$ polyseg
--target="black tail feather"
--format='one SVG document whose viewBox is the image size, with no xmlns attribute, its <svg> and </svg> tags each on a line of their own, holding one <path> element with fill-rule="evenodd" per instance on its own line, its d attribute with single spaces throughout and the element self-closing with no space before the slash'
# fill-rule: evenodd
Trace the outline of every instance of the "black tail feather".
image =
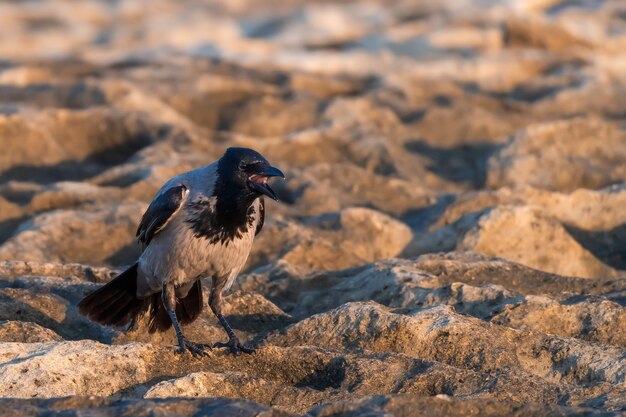
<svg viewBox="0 0 626 417">
<path fill-rule="evenodd" d="M 202 310 L 203 306 L 202 288 L 201 281 L 197 280 L 184 298 L 177 299 L 176 314 L 179 323 L 183 325 L 191 323 L 198 318 Z M 149 318 L 149 331 L 150 333 L 167 331 L 172 325 L 171 321 L 167 312 L 163 305 L 161 293 L 152 294 Z"/>
<path fill-rule="evenodd" d="M 151 303 L 149 317 L 149 333 L 162 332 L 167 331 L 172 325 L 171 321 L 162 301 L 162 293 L 161 292 L 152 295 L 151 299 Z"/>
<path fill-rule="evenodd" d="M 157 331 L 162 332 L 167 330 L 173 325 L 162 302 L 161 292 L 152 295 L 144 300 L 136 298 L 137 284 L 137 264 L 135 264 L 102 287 L 86 296 L 78 304 L 79 312 L 92 320 L 101 324 L 115 326 L 123 326 L 127 325 L 145 311 L 149 310 L 149 332 L 153 333 Z M 197 280 L 185 297 L 177 300 L 176 313 L 179 323 L 188 324 L 194 321 L 200 314 L 203 306 L 201 281 Z"/>
<path fill-rule="evenodd" d="M 177 316 L 181 324 L 187 324 L 191 323 L 197 319 L 201 312 L 203 307 L 203 302 L 202 285 L 200 280 L 197 280 L 184 298 L 179 299 L 177 304 L 176 311 Z"/>
<path fill-rule="evenodd" d="M 127 324 L 147 307 L 144 302 L 136 297 L 137 283 L 137 264 L 134 264 L 115 278 L 97 290 L 91 293 L 81 300 L 78 305 L 79 312 L 94 321 L 106 325 L 121 326 Z"/>
</svg>

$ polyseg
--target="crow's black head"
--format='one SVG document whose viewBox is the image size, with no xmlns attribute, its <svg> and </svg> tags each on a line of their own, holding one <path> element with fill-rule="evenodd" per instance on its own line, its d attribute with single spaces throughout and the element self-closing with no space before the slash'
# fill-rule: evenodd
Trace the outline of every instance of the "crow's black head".
<svg viewBox="0 0 626 417">
<path fill-rule="evenodd" d="M 284 178 L 284 174 L 279 169 L 272 166 L 260 153 L 248 148 L 231 147 L 227 149 L 225 153 L 218 162 L 218 172 L 219 178 L 230 186 L 234 186 L 247 191 L 256 195 L 265 195 L 277 201 L 277 196 L 267 183 L 268 179 L 272 177 L 279 177 Z"/>
</svg>

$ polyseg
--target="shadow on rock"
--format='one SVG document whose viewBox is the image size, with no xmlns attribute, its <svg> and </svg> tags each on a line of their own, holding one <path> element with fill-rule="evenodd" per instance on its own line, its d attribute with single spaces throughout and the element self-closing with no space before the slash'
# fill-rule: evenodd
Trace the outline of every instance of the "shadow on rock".
<svg viewBox="0 0 626 417">
<path fill-rule="evenodd" d="M 346 377 L 346 359 L 341 356 L 330 361 L 325 368 L 316 370 L 295 384 L 296 387 L 307 387 L 322 391 L 331 388 L 339 389 Z"/>
<path fill-rule="evenodd" d="M 133 139 L 127 142 L 93 154 L 82 160 L 66 160 L 53 165 L 46 166 L 22 164 L 14 166 L 0 174 L 0 183 L 11 181 L 26 181 L 35 182 L 41 184 L 49 184 L 61 181 L 78 181 L 98 175 L 113 166 L 123 163 L 135 153 L 152 142 L 152 140 L 148 135 L 140 134 Z"/>
<path fill-rule="evenodd" d="M 607 265 L 619 270 L 626 270 L 626 224 L 622 224 L 612 229 L 603 231 L 588 231 L 572 226 L 564 226 L 568 233 L 582 246 Z"/>
<path fill-rule="evenodd" d="M 408 151 L 422 155 L 431 161 L 426 167 L 431 172 L 453 182 L 470 182 L 474 188 L 480 188 L 484 186 L 486 182 L 488 161 L 489 157 L 497 151 L 501 146 L 492 143 L 484 142 L 477 142 L 449 148 L 445 148 L 432 145 L 423 140 L 416 140 L 407 143 L 405 146 Z"/>
</svg>

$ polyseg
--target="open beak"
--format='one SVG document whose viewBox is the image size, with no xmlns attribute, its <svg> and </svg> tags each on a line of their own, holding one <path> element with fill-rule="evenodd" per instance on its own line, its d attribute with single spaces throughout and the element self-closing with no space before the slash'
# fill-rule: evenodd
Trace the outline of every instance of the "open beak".
<svg viewBox="0 0 626 417">
<path fill-rule="evenodd" d="M 258 172 L 253 174 L 248 177 L 248 184 L 249 188 L 267 196 L 275 200 L 279 200 L 275 193 L 267 183 L 268 179 L 272 177 L 279 177 L 284 179 L 285 177 L 282 171 L 274 167 L 270 166 L 263 169 Z"/>
</svg>

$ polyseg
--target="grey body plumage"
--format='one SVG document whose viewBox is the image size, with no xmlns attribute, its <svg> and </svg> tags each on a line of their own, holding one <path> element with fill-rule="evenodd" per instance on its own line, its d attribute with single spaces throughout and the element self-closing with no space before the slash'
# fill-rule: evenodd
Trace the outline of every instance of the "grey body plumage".
<svg viewBox="0 0 626 417">
<path fill-rule="evenodd" d="M 251 220 L 247 218 L 240 224 L 243 230 L 238 229 L 234 236 L 228 236 L 227 231 L 220 231 L 220 224 L 210 224 L 210 218 L 215 217 L 218 196 L 213 195 L 216 177 L 216 163 L 203 168 L 201 172 L 193 171 L 174 178 L 167 183 L 156 197 L 155 202 L 161 197 L 169 198 L 167 191 L 179 186 L 183 186 L 182 197 L 167 223 L 159 232 L 157 237 L 147 246 L 138 261 L 140 278 L 138 282 L 145 283 L 145 287 L 138 289 L 140 298 L 158 291 L 167 282 L 173 283 L 178 290 L 177 295 L 183 298 L 186 294 L 181 292 L 187 284 L 195 282 L 199 277 L 229 277 L 229 284 L 224 289 L 228 289 L 245 263 L 251 248 L 258 220 L 256 214 L 252 214 Z M 198 224 L 207 223 L 206 227 L 215 233 L 211 235 L 202 235 L 197 232 Z M 255 213 L 260 211 L 259 207 L 262 203 L 260 197 L 253 200 L 250 206 Z M 159 217 L 161 213 L 154 213 L 155 217 Z"/>
<path fill-rule="evenodd" d="M 106 324 L 120 325 L 128 323 L 143 311 L 150 309 L 150 331 L 165 330 L 172 324 L 176 330 L 180 351 L 190 350 L 193 354 L 204 354 L 204 346 L 187 341 L 179 324 L 193 321 L 202 309 L 200 278 L 211 277 L 213 282 L 208 304 L 229 336 L 229 342 L 215 345 L 229 348 L 234 352 L 252 352 L 253 350 L 240 344 L 221 312 L 222 293 L 230 288 L 247 260 L 255 236 L 263 226 L 265 211 L 263 195 L 276 199 L 276 195 L 267 184 L 267 179 L 274 176 L 284 177 L 281 171 L 273 167 L 257 152 L 243 148 L 229 148 L 221 159 L 207 166 L 177 176 L 166 182 L 156 195 L 143 216 L 137 231 L 138 240 L 143 244 L 144 249 L 137 263 L 109 284 L 99 290 L 85 297 L 79 305 L 80 311 L 94 320 Z M 131 292 L 134 300 L 128 301 Z"/>
</svg>

